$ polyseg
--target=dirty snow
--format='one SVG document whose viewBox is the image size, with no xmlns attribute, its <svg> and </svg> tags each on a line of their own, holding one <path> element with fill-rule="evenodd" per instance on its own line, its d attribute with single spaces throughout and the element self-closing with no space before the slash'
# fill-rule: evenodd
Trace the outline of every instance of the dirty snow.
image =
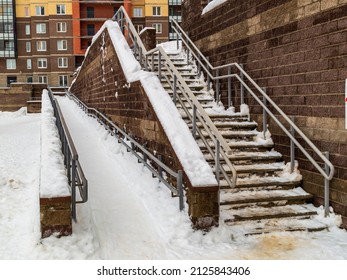
<svg viewBox="0 0 347 280">
<path fill-rule="evenodd" d="M 211 0 L 213 1 L 209 2 L 207 6 L 203 9 L 202 14 L 203 15 L 207 13 L 217 7 L 221 5 L 227 1 L 228 0 Z"/>
</svg>

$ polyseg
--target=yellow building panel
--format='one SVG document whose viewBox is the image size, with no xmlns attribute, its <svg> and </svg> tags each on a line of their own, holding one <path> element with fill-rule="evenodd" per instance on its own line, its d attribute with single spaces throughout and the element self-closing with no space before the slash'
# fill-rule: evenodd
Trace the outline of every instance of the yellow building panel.
<svg viewBox="0 0 347 280">
<path fill-rule="evenodd" d="M 25 17 L 36 16 L 36 6 L 43 6 L 45 10 L 45 16 L 53 15 L 57 15 L 57 10 L 56 6 L 57 4 L 61 4 L 65 5 L 66 8 L 65 13 L 67 15 L 72 15 L 72 0 L 49 1 L 36 0 L 17 0 L 16 3 L 16 17 Z"/>
<path fill-rule="evenodd" d="M 154 12 L 153 9 L 155 7 L 160 7 L 160 15 L 158 16 L 168 16 L 168 1 L 166 0 L 145 0 L 145 15 L 146 17 L 151 16 L 156 16 L 152 13 Z"/>
</svg>

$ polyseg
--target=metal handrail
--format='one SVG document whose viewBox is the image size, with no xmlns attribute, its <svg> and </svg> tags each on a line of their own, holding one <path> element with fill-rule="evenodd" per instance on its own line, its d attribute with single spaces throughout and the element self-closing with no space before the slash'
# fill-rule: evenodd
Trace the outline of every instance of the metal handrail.
<svg viewBox="0 0 347 280">
<path fill-rule="evenodd" d="M 172 86 L 173 91 L 176 91 L 176 86 L 179 86 L 184 96 L 192 102 L 193 107 L 199 115 L 199 119 L 214 143 L 217 151 L 212 154 L 216 162 L 216 178 L 219 183 L 219 174 L 218 170 L 220 170 L 230 187 L 236 187 L 237 173 L 235 168 L 227 156 L 233 152 L 202 106 L 181 75 L 172 62 L 169 57 L 161 46 L 159 46 L 154 49 L 147 51 L 141 40 L 126 11 L 122 6 L 111 20 L 116 20 L 119 24 L 122 32 L 126 34 L 128 40 L 130 40 L 134 47 L 135 56 L 138 56 L 139 63 L 147 70 L 155 71 L 154 58 L 154 54 L 158 54 L 159 61 L 158 62 L 158 75 L 160 80 L 163 75 L 167 75 L 162 70 L 162 62 L 166 68 L 167 73 L 171 73 L 170 78 L 174 80 L 177 84 Z M 232 173 L 232 179 L 231 181 L 224 168 L 220 163 L 220 158 L 221 156 Z M 191 115 L 191 119 L 193 120 L 193 125 L 196 124 L 196 118 Z M 208 149 L 208 145 L 205 145 L 211 154 L 212 149 Z M 152 58 L 150 64 L 149 57 Z M 188 108 L 185 112 L 189 113 Z M 217 147 L 221 147 L 220 151 Z"/>
<path fill-rule="evenodd" d="M 53 108 L 59 135 L 62 143 L 62 150 L 64 157 L 64 164 L 66 168 L 69 185 L 71 189 L 72 211 L 72 217 L 76 222 L 77 220 L 76 204 L 81 203 L 87 202 L 88 198 L 88 182 L 85 176 L 82 168 L 78 158 L 78 154 L 69 131 L 62 113 L 59 105 L 53 95 L 52 88 L 48 86 L 48 94 Z M 77 199 L 76 192 L 76 187 L 79 189 L 80 200 Z"/>
<path fill-rule="evenodd" d="M 162 159 L 156 157 L 142 145 L 135 140 L 128 134 L 114 123 L 108 117 L 98 110 L 92 107 L 88 106 L 73 94 L 71 92 L 67 92 L 68 97 L 73 100 L 89 115 L 93 116 L 113 135 L 117 138 L 118 142 L 122 143 L 127 149 L 130 152 L 137 157 L 138 161 L 143 163 L 151 172 L 153 176 L 157 177 L 172 193 L 175 196 L 179 196 L 179 208 L 181 212 L 184 208 L 183 177 L 183 173 L 181 169 L 176 172 L 169 167 L 160 160 Z M 166 177 L 168 175 L 172 176 L 171 177 L 176 179 L 176 187 L 173 187 L 172 185 Z M 157 165 L 157 169 L 152 166 Z M 138 153 L 140 152 L 142 156 Z"/>
<path fill-rule="evenodd" d="M 323 154 L 313 143 L 296 125 L 277 105 L 266 93 L 264 89 L 259 86 L 247 73 L 239 63 L 231 63 L 214 67 L 192 41 L 176 21 L 172 18 L 171 22 L 172 28 L 177 33 L 177 40 L 181 39 L 182 43 L 192 55 L 197 63 L 199 69 L 203 69 L 207 76 L 208 83 L 209 85 L 210 80 L 216 81 L 217 94 L 217 101 L 219 97 L 219 80 L 224 79 L 228 79 L 228 104 L 230 107 L 231 93 L 231 78 L 236 78 L 241 84 L 241 94 L 240 98 L 243 105 L 244 101 L 244 90 L 245 88 L 263 109 L 263 124 L 267 123 L 266 119 L 267 113 L 291 140 L 291 166 L 293 171 L 294 161 L 294 147 L 297 146 L 300 150 L 324 178 L 325 192 L 325 215 L 328 215 L 329 211 L 329 201 L 328 197 L 330 180 L 334 177 L 334 166 L 330 161 L 327 151 Z M 315 153 L 324 163 L 324 170 L 319 164 L 296 139 L 294 134 L 298 134 L 302 139 Z M 267 105 L 267 103 L 271 105 L 275 112 L 282 117 L 290 128 L 290 131 L 285 127 L 278 117 L 273 114 Z M 245 80 L 256 89 L 259 94 L 261 95 L 262 99 L 258 97 L 256 93 L 248 86 Z M 231 68 L 236 68 L 236 71 L 240 74 L 231 73 Z M 222 71 L 226 72 L 229 74 L 219 75 Z M 266 129 L 264 126 L 264 133 Z"/>
<path fill-rule="evenodd" d="M 228 78 L 237 78 L 239 81 L 262 107 L 268 113 L 287 135 L 298 147 L 305 155 L 309 160 L 326 179 L 331 180 L 334 174 L 334 167 L 332 164 L 324 155 L 312 142 L 278 106 L 252 78 L 247 73 L 239 63 L 231 63 L 215 67 L 211 65 L 209 61 L 201 52 L 191 40 L 175 20 L 174 19 L 170 22 L 175 26 L 173 28 L 176 32 L 178 36 L 189 50 L 191 51 L 196 60 L 212 80 L 218 80 Z M 286 121 L 303 139 L 315 152 L 321 159 L 325 163 L 329 166 L 330 171 L 328 175 L 307 152 L 302 146 L 281 123 L 277 117 L 273 115 L 266 105 L 258 98 L 254 92 L 238 74 L 214 75 L 213 72 L 217 70 L 227 69 L 230 67 L 236 67 L 237 69 L 258 91 Z M 192 45 L 193 49 L 189 47 L 188 43 Z M 207 67 L 202 63 L 201 58 L 207 66 Z"/>
</svg>

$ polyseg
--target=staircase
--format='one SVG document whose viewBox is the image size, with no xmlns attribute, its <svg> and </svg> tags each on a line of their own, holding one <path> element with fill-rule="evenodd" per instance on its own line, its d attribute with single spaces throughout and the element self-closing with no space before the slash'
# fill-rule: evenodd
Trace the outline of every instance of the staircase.
<svg viewBox="0 0 347 280">
<path fill-rule="evenodd" d="M 212 91 L 207 90 L 206 82 L 199 77 L 197 69 L 193 61 L 188 62 L 184 53 L 178 54 L 168 54 L 172 62 L 222 135 L 232 151 L 228 158 L 234 166 L 238 175 L 236 186 L 232 189 L 224 178 L 220 180 L 220 216 L 224 224 L 231 226 L 234 233 L 248 235 L 266 233 L 277 231 L 318 231 L 327 229 L 327 225 L 319 221 L 317 217 L 317 209 L 311 204 L 312 196 L 306 192 L 300 187 L 302 178 L 296 167 L 293 173 L 290 173 L 290 165 L 283 162 L 282 155 L 274 150 L 274 145 L 269 130 L 265 133 L 258 131 L 258 124 L 250 120 L 248 113 L 234 113 L 234 110 L 225 110 L 216 104 Z M 201 138 L 196 133 L 195 138 L 204 155 L 206 160 L 214 171 L 216 170 L 214 157 L 210 154 Z M 163 87 L 173 96 L 172 83 L 172 77 L 165 72 L 164 64 L 161 80 Z M 177 107 L 188 126 L 192 128 L 193 124 L 180 103 L 176 102 Z M 215 144 L 209 137 L 208 133 L 204 130 L 201 123 L 197 122 L 196 125 L 206 138 L 211 148 L 215 150 Z M 182 91 L 178 89 L 176 93 L 188 110 L 192 110 L 187 99 L 183 96 Z M 222 159 L 220 163 L 224 168 L 231 177 L 231 171 Z M 153 63 L 158 67 L 158 59 Z"/>
<path fill-rule="evenodd" d="M 297 164 L 294 169 L 294 160 L 292 166 L 283 162 L 282 155 L 274 150 L 274 144 L 269 131 L 259 131 L 257 123 L 250 120 L 248 106 L 244 104 L 240 106 L 240 112 L 235 112 L 235 108 L 224 109 L 214 98 L 215 95 L 210 86 L 210 78 L 206 82 L 200 72 L 203 71 L 207 77 L 222 79 L 219 70 L 222 69 L 229 73 L 226 77 L 233 76 L 238 84 L 248 85 L 242 80 L 246 74 L 247 82 L 256 89 L 256 93 L 248 88 L 247 93 L 259 103 L 265 110 L 269 110 L 265 102 L 270 102 L 275 113 L 283 117 L 283 123 L 272 112 L 268 112 L 291 140 L 293 144 L 300 149 L 307 158 L 325 179 L 325 186 L 327 190 L 334 173 L 334 166 L 266 94 L 243 70 L 239 64 L 224 65 L 218 69 L 212 66 L 175 21 L 171 22 L 173 29 L 187 47 L 187 53 L 182 51 L 171 53 L 165 51 L 165 47 L 158 47 L 152 50 L 146 50 L 131 21 L 124 9 L 120 9 L 112 19 L 117 20 L 122 30 L 130 30 L 135 55 L 145 70 L 151 69 L 156 72 L 163 86 L 171 96 L 182 117 L 190 129 L 206 160 L 214 171 L 220 187 L 220 221 L 229 227 L 233 236 L 250 235 L 282 231 L 320 231 L 329 228 L 312 204 L 312 196 L 300 188 L 302 179 Z M 324 169 L 306 152 L 306 149 L 291 134 L 283 123 L 289 125 L 315 153 L 316 157 L 325 163 Z M 329 214 L 328 201 L 325 202 L 325 215 Z M 216 85 L 216 96 L 218 96 L 219 85 Z M 243 91 L 240 90 L 240 99 L 243 100 Z M 235 74 L 231 74 L 231 67 L 234 67 Z M 228 93 L 231 93 L 228 80 Z M 260 100 L 259 95 L 263 97 L 265 101 Z M 172 47 L 166 48 L 171 51 Z"/>
</svg>

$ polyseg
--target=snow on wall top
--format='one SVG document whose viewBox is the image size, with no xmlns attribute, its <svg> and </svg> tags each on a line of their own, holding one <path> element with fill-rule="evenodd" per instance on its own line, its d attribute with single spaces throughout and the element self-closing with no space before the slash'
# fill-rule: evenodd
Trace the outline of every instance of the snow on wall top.
<svg viewBox="0 0 347 280">
<path fill-rule="evenodd" d="M 222 4 L 226 2 L 228 0 L 214 0 L 212 1 L 203 9 L 202 14 L 203 15 L 208 12 L 212 10 Z"/>
<path fill-rule="evenodd" d="M 169 95 L 164 89 L 157 76 L 153 73 L 142 71 L 139 63 L 134 56 L 132 51 L 129 46 L 119 27 L 118 23 L 108 19 L 93 38 L 92 43 L 107 29 L 109 34 L 128 83 L 140 81 L 155 111 L 162 126 L 166 133 L 169 140 L 189 179 L 193 186 L 203 186 L 216 185 L 217 182 L 211 168 L 205 160 L 201 151 L 192 136 L 186 124 L 183 120 Z"/>
<path fill-rule="evenodd" d="M 40 190 L 40 197 L 42 198 L 65 197 L 70 195 L 69 187 L 61 152 L 61 142 L 59 138 L 52 106 L 46 89 L 44 90 L 42 96 L 42 104 L 41 127 L 41 167 Z"/>
</svg>

